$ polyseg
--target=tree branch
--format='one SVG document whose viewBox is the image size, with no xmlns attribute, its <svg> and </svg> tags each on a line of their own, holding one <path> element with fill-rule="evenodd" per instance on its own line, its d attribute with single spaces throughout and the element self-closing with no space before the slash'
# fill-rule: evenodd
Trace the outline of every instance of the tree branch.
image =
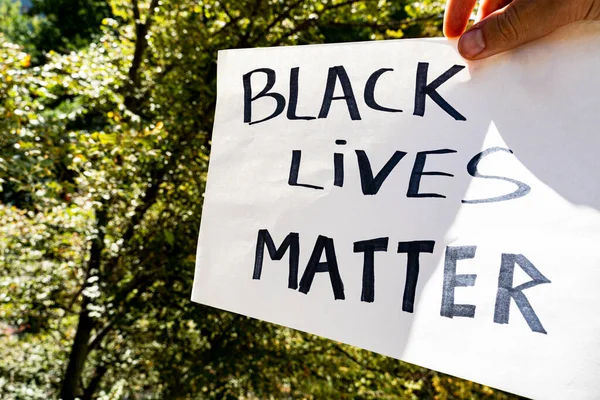
<svg viewBox="0 0 600 400">
<path fill-rule="evenodd" d="M 132 0 L 136 36 L 133 60 L 128 72 L 129 84 L 127 87 L 130 92 L 125 100 L 125 104 L 128 108 L 132 101 L 135 97 L 133 93 L 132 93 L 139 84 L 139 71 L 143 58 L 143 56 L 148 44 L 146 36 L 152 24 L 153 19 L 152 18 L 160 0 L 152 0 L 150 6 L 148 14 L 144 23 L 142 23 L 139 7 L 138 0 Z"/>
<path fill-rule="evenodd" d="M 135 23 L 137 24 L 139 20 L 140 24 L 141 23 L 141 19 L 139 7 L 138 0 L 132 0 L 133 11 Z"/>
<path fill-rule="evenodd" d="M 145 192 L 143 202 L 135 209 L 133 217 L 130 220 L 130 222 L 122 237 L 123 243 L 127 243 L 132 238 L 135 231 L 136 227 L 141 221 L 150 207 L 154 204 L 158 196 L 160 186 L 164 180 L 165 171 L 161 170 L 152 174 L 151 178 L 152 180 Z"/>
<path fill-rule="evenodd" d="M 407 19 L 399 21 L 394 21 L 386 23 L 368 22 L 361 22 L 349 23 L 333 22 L 329 23 L 325 26 L 353 27 L 368 27 L 378 29 L 389 29 L 396 28 L 394 29 L 402 28 L 403 25 L 413 24 L 436 19 L 440 19 L 443 17 L 438 14 L 431 15 L 414 19 Z"/>
<path fill-rule="evenodd" d="M 84 391 L 81 400 L 91 400 L 94 394 L 97 390 L 99 386 L 101 381 L 108 370 L 108 368 L 104 363 L 95 369 L 94 374 L 90 382 Z"/>
<path fill-rule="evenodd" d="M 237 48 L 247 47 L 248 41 L 248 39 L 252 31 L 254 18 L 260 7 L 262 0 L 255 0 L 254 5 L 252 9 L 251 14 L 249 18 L 250 22 L 250 24 L 246 29 L 245 33 L 242 36 L 236 47 Z"/>
<path fill-rule="evenodd" d="M 290 17 L 291 13 L 297 6 L 301 4 L 304 0 L 297 0 L 296 2 L 291 5 L 274 19 L 264 30 L 262 34 L 259 38 L 269 32 L 272 28 L 285 19 Z"/>
<path fill-rule="evenodd" d="M 369 366 L 364 364 L 361 362 L 348 352 L 340 345 L 336 343 L 333 343 L 333 348 L 361 367 L 373 372 L 383 372 L 377 368 L 373 368 Z"/>
<path fill-rule="evenodd" d="M 98 331 L 96 333 L 90 340 L 88 346 L 88 352 L 94 350 L 101 343 L 104 338 L 110 331 L 121 316 L 117 316 L 106 325 Z"/>
<path fill-rule="evenodd" d="M 219 4 L 222 8 L 224 12 L 227 16 L 230 22 L 234 19 L 231 14 L 228 8 L 225 3 L 225 1 L 220 1 Z"/>
<path fill-rule="evenodd" d="M 122 309 L 149 287 L 154 282 L 146 280 L 147 276 L 143 274 L 139 274 L 132 279 L 125 287 L 118 291 L 112 301 L 113 304 L 118 305 L 120 309 Z M 88 346 L 88 352 L 98 347 L 104 338 L 115 326 L 123 317 L 123 312 L 114 317 L 108 324 L 97 330 L 94 336 L 90 340 Z M 125 300 L 128 295 L 138 288 L 137 292 L 133 297 L 126 301 Z M 122 305 L 121 302 L 125 302 Z"/>
<path fill-rule="evenodd" d="M 269 34 L 272 28 L 273 28 L 282 21 L 290 16 L 292 11 L 301 4 L 304 0 L 297 0 L 294 4 L 290 5 L 285 11 L 280 14 L 264 29 L 252 43 L 252 45 L 256 45 L 259 41 Z M 346 6 L 351 5 L 358 2 L 358 0 L 349 0 L 344 2 L 332 5 L 323 9 L 323 10 L 319 12 L 319 16 L 331 10 Z M 306 19 L 304 24 L 301 24 L 302 28 L 300 29 L 294 29 L 292 33 L 285 35 L 286 36 L 300 31 L 309 25 L 314 20 Z"/>
</svg>

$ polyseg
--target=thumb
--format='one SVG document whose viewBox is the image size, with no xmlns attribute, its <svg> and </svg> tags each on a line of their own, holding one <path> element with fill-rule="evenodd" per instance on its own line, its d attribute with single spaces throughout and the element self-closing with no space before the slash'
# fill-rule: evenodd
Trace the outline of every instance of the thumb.
<svg viewBox="0 0 600 400">
<path fill-rule="evenodd" d="M 568 6 L 574 3 L 562 0 L 515 0 L 505 7 L 487 16 L 462 35 L 458 44 L 458 49 L 462 56 L 468 59 L 481 59 L 516 47 L 520 45 L 544 36 L 576 19 L 576 13 Z"/>
</svg>

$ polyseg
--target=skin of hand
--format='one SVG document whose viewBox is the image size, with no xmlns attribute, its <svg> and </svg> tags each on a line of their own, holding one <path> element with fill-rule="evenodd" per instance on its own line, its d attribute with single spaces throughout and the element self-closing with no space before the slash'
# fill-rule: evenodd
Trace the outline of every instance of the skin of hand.
<svg viewBox="0 0 600 400">
<path fill-rule="evenodd" d="M 581 20 L 600 20 L 600 0 L 481 0 L 479 9 L 478 20 L 470 29 L 464 32 L 477 0 L 448 0 L 444 17 L 444 35 L 449 38 L 461 37 L 458 43 L 458 50 L 464 58 L 472 60 L 482 59 L 513 48 L 525 43 L 542 37 L 567 24 Z"/>
</svg>

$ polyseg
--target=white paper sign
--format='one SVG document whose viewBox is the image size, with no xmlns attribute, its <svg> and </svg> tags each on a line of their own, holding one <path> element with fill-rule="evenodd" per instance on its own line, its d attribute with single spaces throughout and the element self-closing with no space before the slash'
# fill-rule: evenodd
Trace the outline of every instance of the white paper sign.
<svg viewBox="0 0 600 400">
<path fill-rule="evenodd" d="M 413 40 L 224 51 L 219 53 L 217 110 L 192 299 L 197 302 L 302 330 L 530 397 L 545 399 L 599 399 L 600 391 L 600 27 L 594 23 L 576 25 L 520 49 L 480 62 L 468 63 L 459 56 L 453 43 L 442 40 Z"/>
</svg>

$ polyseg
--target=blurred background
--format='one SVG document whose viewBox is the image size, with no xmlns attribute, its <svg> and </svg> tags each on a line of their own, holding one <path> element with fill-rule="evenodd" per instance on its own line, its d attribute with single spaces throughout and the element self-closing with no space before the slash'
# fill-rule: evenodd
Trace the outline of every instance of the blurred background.
<svg viewBox="0 0 600 400">
<path fill-rule="evenodd" d="M 511 396 L 485 387 L 321 338 L 189 302 L 197 236 L 201 216 L 215 102 L 217 50 L 221 49 L 432 36 L 440 36 L 443 6 L 441 1 L 261 0 L 32 0 L 0 0 L 0 398 L 5 399 L 434 399 L 507 399 Z"/>
</svg>

